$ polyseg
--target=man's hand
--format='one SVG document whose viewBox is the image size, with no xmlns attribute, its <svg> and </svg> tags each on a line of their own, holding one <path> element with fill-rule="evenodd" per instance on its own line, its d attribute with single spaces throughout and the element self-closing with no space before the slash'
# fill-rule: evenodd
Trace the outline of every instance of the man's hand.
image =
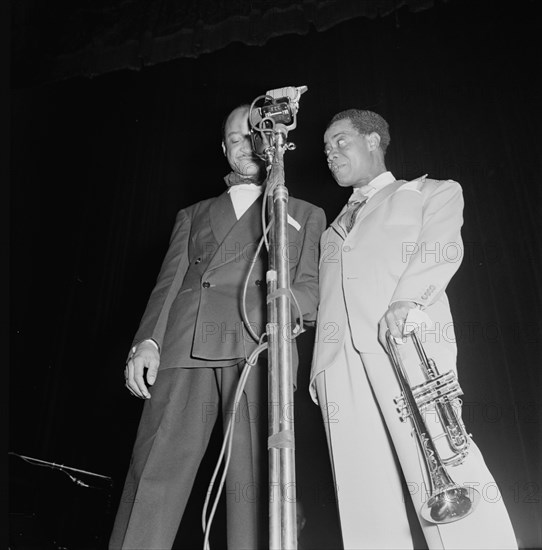
<svg viewBox="0 0 542 550">
<path fill-rule="evenodd" d="M 145 381 L 145 369 L 147 369 L 146 377 L 148 385 L 153 385 L 156 379 L 158 369 L 160 361 L 160 354 L 156 347 L 152 342 L 145 340 L 137 345 L 134 352 L 128 361 L 125 370 L 126 387 L 134 395 L 141 398 L 150 399 L 151 396 L 147 388 Z"/>
<path fill-rule="evenodd" d="M 386 312 L 379 322 L 379 341 L 387 350 L 386 335 L 388 328 L 392 336 L 398 339 L 402 339 L 404 335 L 403 330 L 405 325 L 405 321 L 410 310 L 416 308 L 417 304 L 411 301 L 398 301 L 391 304 Z"/>
</svg>

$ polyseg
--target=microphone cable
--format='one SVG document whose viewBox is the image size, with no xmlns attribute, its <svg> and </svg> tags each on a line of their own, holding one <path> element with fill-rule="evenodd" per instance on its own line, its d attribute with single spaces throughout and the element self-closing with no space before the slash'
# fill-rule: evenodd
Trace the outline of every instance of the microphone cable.
<svg viewBox="0 0 542 550">
<path fill-rule="evenodd" d="M 220 454 L 212 477 L 209 486 L 202 513 L 202 526 L 204 534 L 204 543 L 203 550 L 210 550 L 209 538 L 211 525 L 215 515 L 219 500 L 225 481 L 230 461 L 233 441 L 234 421 L 246 382 L 250 373 L 251 368 L 256 364 L 259 354 L 267 348 L 267 343 L 264 342 L 259 344 L 246 361 L 245 365 L 241 374 L 233 401 L 233 410 L 228 422 Z M 212 491 L 222 462 L 224 462 L 223 470 L 210 513 L 207 519 L 207 511 L 209 504 Z"/>
</svg>

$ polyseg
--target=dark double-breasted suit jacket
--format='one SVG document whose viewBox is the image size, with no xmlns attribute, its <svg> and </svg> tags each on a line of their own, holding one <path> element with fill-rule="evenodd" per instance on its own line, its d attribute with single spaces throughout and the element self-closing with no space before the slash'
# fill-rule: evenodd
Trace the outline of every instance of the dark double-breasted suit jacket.
<svg viewBox="0 0 542 550">
<path fill-rule="evenodd" d="M 266 316 L 265 300 L 267 259 L 264 249 L 254 261 L 258 243 L 262 235 L 261 220 L 261 197 L 253 203 L 241 218 L 237 221 L 230 195 L 226 191 L 218 197 L 202 201 L 179 211 L 167 253 L 134 340 L 134 344 L 150 337 L 160 345 L 160 370 L 179 367 L 222 366 L 231 365 L 248 356 L 257 344 L 244 325 L 242 310 L 243 285 L 252 263 L 254 263 L 246 289 L 246 312 L 253 331 L 258 335 L 265 332 Z M 314 319 L 318 300 L 318 261 L 319 239 L 325 227 L 325 216 L 323 210 L 301 200 L 290 197 L 288 204 L 288 225 L 291 286 L 304 317 L 308 320 Z"/>
</svg>

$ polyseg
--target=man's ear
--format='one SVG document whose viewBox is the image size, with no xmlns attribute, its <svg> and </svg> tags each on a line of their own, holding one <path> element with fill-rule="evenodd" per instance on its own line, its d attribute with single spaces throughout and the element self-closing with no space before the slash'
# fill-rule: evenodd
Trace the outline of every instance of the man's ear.
<svg viewBox="0 0 542 550">
<path fill-rule="evenodd" d="M 373 133 L 368 134 L 367 139 L 369 146 L 369 150 L 373 151 L 374 150 L 378 149 L 381 139 L 380 135 L 376 132 L 371 132 Z"/>
<path fill-rule="evenodd" d="M 224 156 L 226 156 L 226 148 L 223 140 L 221 143 L 222 149 Z"/>
</svg>

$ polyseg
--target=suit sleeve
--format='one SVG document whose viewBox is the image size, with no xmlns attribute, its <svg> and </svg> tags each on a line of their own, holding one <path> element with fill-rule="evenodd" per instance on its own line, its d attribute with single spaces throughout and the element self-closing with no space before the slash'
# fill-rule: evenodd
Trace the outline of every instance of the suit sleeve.
<svg viewBox="0 0 542 550">
<path fill-rule="evenodd" d="M 326 218 L 323 210 L 319 208 L 312 206 L 304 228 L 303 236 L 299 249 L 297 266 L 291 284 L 291 288 L 298 302 L 304 321 L 315 321 L 318 302 L 318 276 L 319 246 L 320 238 L 326 226 Z"/>
<path fill-rule="evenodd" d="M 463 256 L 463 245 L 460 231 L 463 223 L 463 198 L 461 186 L 456 181 L 448 180 L 439 183 L 423 205 L 422 226 L 417 243 L 404 243 L 405 260 L 409 263 L 399 280 L 390 303 L 401 300 L 413 301 L 424 307 L 430 306 L 441 296 L 452 277 L 458 269 Z"/>
<path fill-rule="evenodd" d="M 178 214 L 170 240 L 170 244 L 159 273 L 155 287 L 152 291 L 138 330 L 134 338 L 133 345 L 152 337 L 161 349 L 168 318 L 169 310 L 181 286 L 189 264 L 188 253 L 188 247 L 191 224 L 190 218 L 186 210 L 181 210 Z"/>
</svg>

